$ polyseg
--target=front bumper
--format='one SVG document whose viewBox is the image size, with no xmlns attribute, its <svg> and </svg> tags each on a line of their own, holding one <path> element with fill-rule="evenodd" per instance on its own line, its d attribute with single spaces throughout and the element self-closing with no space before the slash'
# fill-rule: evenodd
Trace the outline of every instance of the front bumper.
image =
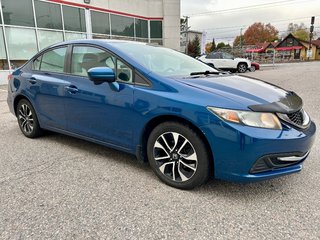
<svg viewBox="0 0 320 240">
<path fill-rule="evenodd" d="M 249 127 L 220 121 L 202 127 L 201 129 L 207 138 L 212 150 L 214 161 L 214 178 L 235 182 L 241 182 L 245 183 L 259 181 L 269 179 L 288 174 L 299 172 L 302 168 L 302 164 L 311 148 L 315 138 L 316 127 L 313 121 L 308 129 L 300 130 L 286 126 L 281 130 L 266 129 Z M 269 168 L 258 171 L 253 171 L 255 164 L 262 159 L 271 156 L 278 157 L 283 160 L 288 160 L 288 157 L 295 156 L 304 156 L 299 161 L 289 164 L 281 166 L 281 162 L 274 161 L 280 166 L 274 167 L 270 164 Z"/>
</svg>

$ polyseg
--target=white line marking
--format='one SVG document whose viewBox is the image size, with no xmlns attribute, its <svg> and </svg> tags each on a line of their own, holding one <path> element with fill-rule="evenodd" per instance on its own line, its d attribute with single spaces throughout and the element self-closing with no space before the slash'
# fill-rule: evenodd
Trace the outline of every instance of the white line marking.
<svg viewBox="0 0 320 240">
<path fill-rule="evenodd" d="M 0 89 L 0 91 L 5 92 L 7 92 L 7 90 Z"/>
</svg>

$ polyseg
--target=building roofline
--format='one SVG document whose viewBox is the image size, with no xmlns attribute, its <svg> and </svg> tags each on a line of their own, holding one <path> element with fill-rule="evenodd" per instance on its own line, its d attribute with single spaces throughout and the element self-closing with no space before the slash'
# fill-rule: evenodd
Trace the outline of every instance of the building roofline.
<svg viewBox="0 0 320 240">
<path fill-rule="evenodd" d="M 117 11 L 112 10 L 104 8 L 97 7 L 86 4 L 75 3 L 73 2 L 62 0 L 48 0 L 48 2 L 52 2 L 69 5 L 72 6 L 80 7 L 88 9 L 102 11 L 104 12 L 116 14 L 125 16 L 130 17 L 138 18 L 146 20 L 163 20 L 163 17 L 147 17 L 139 15 L 133 14 Z"/>
</svg>

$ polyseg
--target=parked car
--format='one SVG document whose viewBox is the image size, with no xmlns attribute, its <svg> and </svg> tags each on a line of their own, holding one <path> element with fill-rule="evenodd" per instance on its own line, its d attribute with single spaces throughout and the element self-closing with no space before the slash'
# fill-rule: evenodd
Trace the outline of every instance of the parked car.
<svg viewBox="0 0 320 240">
<path fill-rule="evenodd" d="M 18 124 L 25 137 L 33 138 L 41 136 L 44 129 L 72 136 L 110 147 L 136 155 L 138 159 L 148 161 L 155 174 L 165 183 L 176 188 L 189 189 L 205 183 L 209 177 L 238 182 L 251 182 L 268 179 L 300 171 L 314 141 L 316 127 L 302 107 L 302 100 L 298 95 L 262 81 L 220 72 L 199 61 L 170 49 L 140 43 L 114 40 L 77 40 L 57 44 L 43 50 L 30 59 L 26 64 L 13 72 L 8 85 L 8 103 L 10 110 L 17 118 Z"/>
<path fill-rule="evenodd" d="M 236 58 L 232 55 L 228 53 L 222 52 L 212 52 L 208 54 L 200 56 L 199 59 L 200 60 L 205 63 L 211 66 L 219 69 L 231 71 L 233 72 L 238 71 L 239 73 L 243 73 L 250 69 L 251 67 L 251 61 L 247 59 L 243 58 Z"/>
<path fill-rule="evenodd" d="M 260 65 L 259 64 L 255 62 L 251 62 L 251 66 L 250 71 L 253 72 L 260 69 Z"/>
</svg>

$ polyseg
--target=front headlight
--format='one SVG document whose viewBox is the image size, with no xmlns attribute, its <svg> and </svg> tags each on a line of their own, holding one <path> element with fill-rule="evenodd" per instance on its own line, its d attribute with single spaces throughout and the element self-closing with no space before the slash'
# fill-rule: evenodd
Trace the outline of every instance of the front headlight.
<svg viewBox="0 0 320 240">
<path fill-rule="evenodd" d="M 271 113 L 264 113 L 248 111 L 243 111 L 227 109 L 224 109 L 212 107 L 207 107 L 208 110 L 224 120 L 235 123 L 242 124 L 249 126 L 262 128 L 275 129 L 281 130 L 282 128 L 281 124 L 278 118 L 275 114 Z"/>
</svg>

